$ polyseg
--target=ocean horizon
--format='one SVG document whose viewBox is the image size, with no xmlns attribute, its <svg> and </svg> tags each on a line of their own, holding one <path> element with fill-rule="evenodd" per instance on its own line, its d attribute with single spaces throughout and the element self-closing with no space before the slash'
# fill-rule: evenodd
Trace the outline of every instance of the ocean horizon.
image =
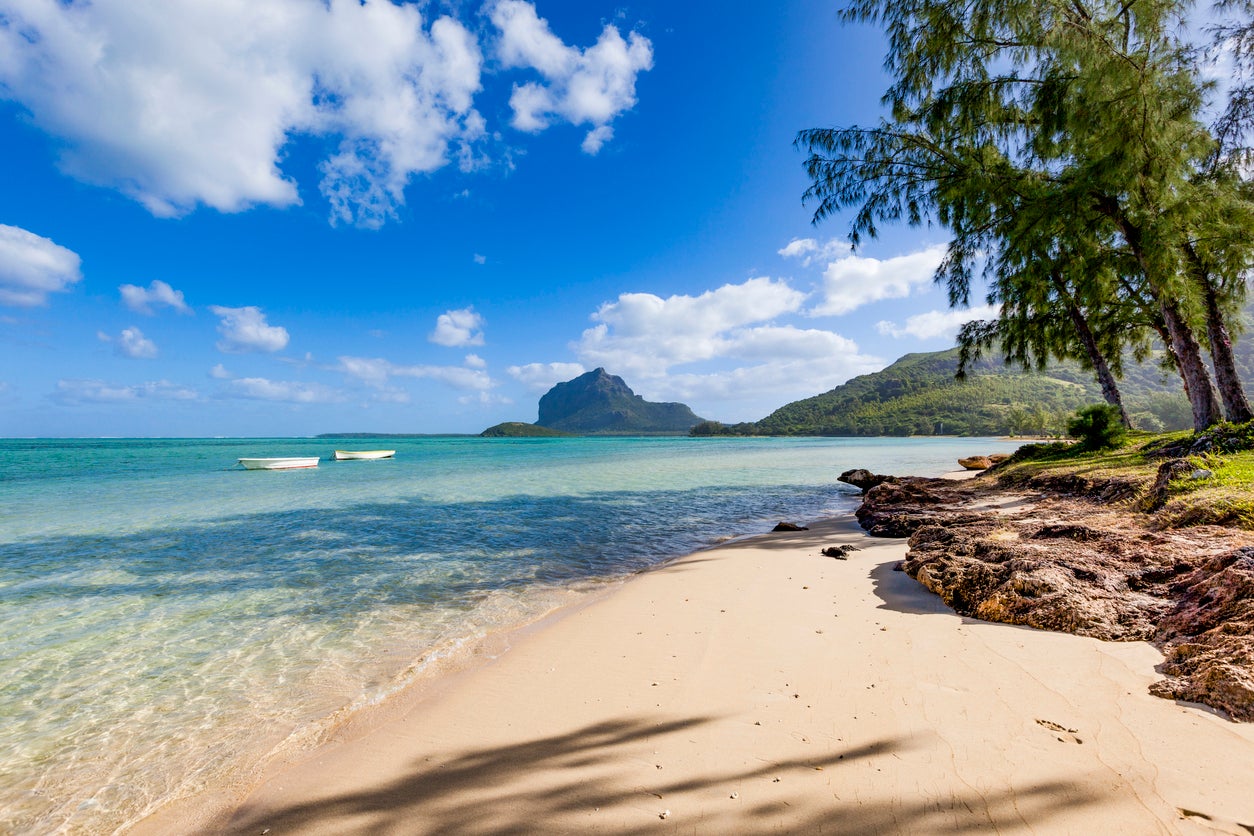
<svg viewBox="0 0 1254 836">
<path fill-rule="evenodd" d="M 746 438 L 622 437 L 503 439 L 442 435 L 388 438 L 395 459 L 341 462 L 331 460 L 336 438 L 0 439 L 0 830 L 16 833 L 96 833 L 121 831 L 164 804 L 231 781 L 247 781 L 269 757 L 313 746 L 334 718 L 381 701 L 427 673 L 435 662 L 490 634 L 533 621 L 585 593 L 727 539 L 764 532 L 780 520 L 802 521 L 852 512 L 858 492 L 835 478 L 853 466 L 886 473 L 933 475 L 955 469 L 958 456 L 1013 450 L 1021 442 L 981 438 Z M 322 456 L 319 468 L 291 472 L 243 471 L 235 461 L 242 456 Z"/>
</svg>

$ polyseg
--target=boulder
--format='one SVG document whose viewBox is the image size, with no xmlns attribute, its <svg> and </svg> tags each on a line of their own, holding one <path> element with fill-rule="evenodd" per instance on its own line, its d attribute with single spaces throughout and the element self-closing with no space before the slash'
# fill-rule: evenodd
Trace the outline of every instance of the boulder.
<svg viewBox="0 0 1254 836">
<path fill-rule="evenodd" d="M 978 455 L 965 458 L 958 459 L 958 464 L 965 469 L 970 470 L 983 470 L 991 467 L 993 463 L 988 456 Z"/>
<path fill-rule="evenodd" d="M 867 469 L 858 468 L 845 471 L 837 477 L 839 481 L 847 483 L 859 488 L 864 495 L 872 488 L 885 482 L 891 482 L 896 480 L 894 476 L 870 473 Z"/>
<path fill-rule="evenodd" d="M 786 532 L 809 531 L 808 527 L 799 525 L 794 523 L 781 521 L 771 530 L 774 532 Z"/>
</svg>

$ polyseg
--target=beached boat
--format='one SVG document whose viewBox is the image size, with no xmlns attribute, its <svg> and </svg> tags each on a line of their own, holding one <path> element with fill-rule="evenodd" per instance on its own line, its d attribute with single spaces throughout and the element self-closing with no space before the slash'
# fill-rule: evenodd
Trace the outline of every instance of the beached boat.
<svg viewBox="0 0 1254 836">
<path fill-rule="evenodd" d="M 238 462 L 247 470 L 280 470 L 318 467 L 319 457 L 270 457 L 268 458 L 239 458 Z"/>
<path fill-rule="evenodd" d="M 366 460 L 390 458 L 394 456 L 396 450 L 380 450 L 356 451 L 336 450 L 334 454 L 336 460 Z"/>
</svg>

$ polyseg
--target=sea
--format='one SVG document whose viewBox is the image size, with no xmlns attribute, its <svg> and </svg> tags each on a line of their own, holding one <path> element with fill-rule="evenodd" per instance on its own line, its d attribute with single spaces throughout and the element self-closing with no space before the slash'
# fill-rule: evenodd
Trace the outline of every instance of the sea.
<svg viewBox="0 0 1254 836">
<path fill-rule="evenodd" d="M 1013 451 L 1016 441 L 972 438 L 607 438 L 502 439 L 427 437 L 374 439 L 0 439 L 0 834 L 120 833 L 159 807 L 208 789 L 248 780 L 266 761 L 313 745 L 334 721 L 385 700 L 482 638 L 535 620 L 578 597 L 728 538 L 763 533 L 782 520 L 799 522 L 853 511 L 858 492 L 835 478 L 847 468 L 927 476 L 953 470 L 960 455 Z M 315 470 L 244 471 L 239 457 L 322 456 Z M 391 460 L 336 462 L 337 449 L 396 449 Z"/>
</svg>

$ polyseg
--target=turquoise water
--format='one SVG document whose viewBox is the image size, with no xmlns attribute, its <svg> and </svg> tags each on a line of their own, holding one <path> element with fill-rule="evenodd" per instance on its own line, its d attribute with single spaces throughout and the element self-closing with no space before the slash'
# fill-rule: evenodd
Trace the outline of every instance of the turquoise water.
<svg viewBox="0 0 1254 836">
<path fill-rule="evenodd" d="M 427 438 L 363 442 L 301 439 L 143 440 L 0 440 L 0 832 L 108 833 L 121 829 L 163 803 L 249 774 L 270 754 L 315 743 L 333 715 L 378 701 L 469 640 L 538 617 L 582 591 L 733 536 L 761 532 L 780 519 L 801 520 L 852 510 L 855 492 L 834 479 L 848 467 L 928 475 L 954 469 L 957 456 L 1014 449 L 1015 444 L 988 439 L 521 439 Z M 322 455 L 319 469 L 283 472 L 243 471 L 234 464 L 239 456 Z M 392 461 L 329 462 L 336 448 L 396 448 Z"/>
</svg>

